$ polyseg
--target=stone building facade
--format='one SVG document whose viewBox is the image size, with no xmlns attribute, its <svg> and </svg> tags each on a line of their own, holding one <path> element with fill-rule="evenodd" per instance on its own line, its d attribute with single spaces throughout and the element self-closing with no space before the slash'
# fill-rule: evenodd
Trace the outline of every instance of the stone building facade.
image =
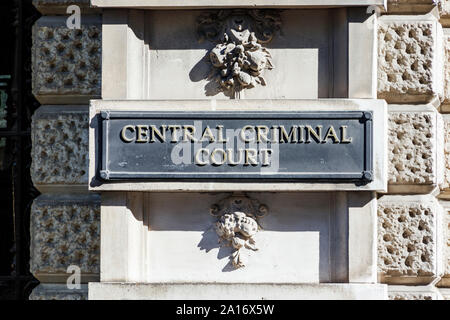
<svg viewBox="0 0 450 320">
<path fill-rule="evenodd" d="M 426 299 L 450 299 L 450 114 L 450 63 L 450 19 L 450 0 L 389 0 L 385 9 L 378 7 L 375 28 L 377 42 L 376 98 L 387 101 L 387 155 L 388 159 L 387 178 L 388 185 L 387 192 L 378 192 L 376 198 L 376 222 L 374 226 L 377 236 L 376 256 L 377 284 L 388 284 L 388 298 L 395 300 Z M 102 202 L 100 194 L 89 190 L 89 100 L 102 98 L 102 29 L 102 9 L 90 7 L 90 0 L 35 0 L 34 4 L 43 15 L 33 27 L 33 93 L 42 105 L 33 116 L 32 133 L 33 144 L 31 173 L 34 184 L 42 194 L 34 201 L 31 213 L 31 272 L 41 283 L 31 294 L 30 299 L 88 299 L 88 282 L 100 282 L 100 214 Z M 81 29 L 68 29 L 66 7 L 70 4 L 77 4 L 81 9 Z M 81 273 L 81 289 L 68 289 L 65 283 L 71 274 L 66 271 L 70 265 L 79 266 Z M 155 198 L 152 203 L 163 201 Z M 178 201 L 187 201 L 182 196 Z"/>
</svg>

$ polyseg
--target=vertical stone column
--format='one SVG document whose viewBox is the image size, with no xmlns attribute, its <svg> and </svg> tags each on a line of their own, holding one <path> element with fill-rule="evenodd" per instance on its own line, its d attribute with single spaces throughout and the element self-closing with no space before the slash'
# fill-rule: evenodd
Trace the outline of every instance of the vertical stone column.
<svg viewBox="0 0 450 320">
<path fill-rule="evenodd" d="M 31 223 L 30 270 L 41 283 L 33 291 L 29 299 L 87 299 L 87 282 L 99 280 L 100 222 L 100 196 L 88 192 L 88 107 L 89 99 L 101 97 L 101 16 L 89 7 L 89 0 L 68 1 L 64 0 L 33 0 L 34 4 L 43 15 L 33 26 L 32 66 L 33 70 L 33 93 L 42 105 L 33 116 L 32 127 L 32 159 L 31 172 L 33 183 L 42 194 L 34 201 L 31 211 Z M 81 8 L 81 29 L 69 29 L 65 23 L 70 15 L 66 13 L 67 7 L 74 4 Z M 79 274 L 80 287 L 75 286 Z M 68 287 L 67 282 L 73 285 Z"/>
<path fill-rule="evenodd" d="M 378 202 L 378 281 L 389 284 L 389 298 L 393 300 L 413 300 L 444 299 L 438 287 L 449 263 L 444 259 L 445 253 L 446 233 L 444 228 L 445 214 L 445 204 L 437 199 L 446 194 L 448 169 L 444 156 L 444 136 L 447 131 L 446 124 L 446 103 L 448 72 L 444 73 L 444 66 L 448 61 L 444 54 L 445 37 L 446 32 L 441 23 L 442 6 L 428 0 L 390 0 L 388 4 L 388 11 L 379 19 L 378 38 L 379 51 L 378 70 L 378 97 L 386 100 L 389 104 L 389 183 L 388 194 L 381 196 Z"/>
</svg>

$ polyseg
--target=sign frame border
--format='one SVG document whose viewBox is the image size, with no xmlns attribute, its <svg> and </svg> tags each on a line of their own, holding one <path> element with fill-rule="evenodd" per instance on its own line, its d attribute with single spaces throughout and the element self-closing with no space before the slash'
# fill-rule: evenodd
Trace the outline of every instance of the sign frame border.
<svg viewBox="0 0 450 320">
<path fill-rule="evenodd" d="M 207 112 L 199 111 L 195 112 L 175 111 L 122 111 L 102 110 L 99 119 L 102 135 L 100 142 L 101 146 L 98 150 L 102 150 L 100 165 L 97 175 L 106 182 L 135 181 L 149 182 L 162 180 L 181 181 L 215 182 L 210 179 L 227 181 L 236 179 L 253 182 L 282 182 L 288 180 L 292 182 L 333 182 L 337 183 L 348 182 L 367 184 L 373 180 L 373 148 L 372 144 L 373 136 L 372 111 L 264 111 L 260 112 L 250 111 L 227 111 Z M 244 173 L 203 173 L 193 172 L 189 173 L 163 172 L 114 172 L 108 169 L 109 121 L 113 119 L 238 119 L 292 119 L 291 115 L 299 119 L 359 119 L 364 127 L 364 157 L 363 164 L 364 170 L 360 172 L 330 173 L 325 172 L 311 173 L 284 173 L 264 174 L 260 172 Z"/>
</svg>

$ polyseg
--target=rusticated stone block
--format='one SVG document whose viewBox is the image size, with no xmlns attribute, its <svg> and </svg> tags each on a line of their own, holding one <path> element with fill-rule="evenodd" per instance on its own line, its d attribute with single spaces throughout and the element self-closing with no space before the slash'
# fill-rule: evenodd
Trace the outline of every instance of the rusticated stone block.
<svg viewBox="0 0 450 320">
<path fill-rule="evenodd" d="M 34 185 L 42 192 L 45 192 L 47 188 L 57 187 L 59 190 L 62 185 L 78 186 L 87 190 L 88 162 L 88 126 L 89 120 L 87 106 L 42 106 L 33 114 L 32 129 L 32 157 L 31 174 Z"/>
<path fill-rule="evenodd" d="M 389 105 L 388 137 L 389 141 L 388 147 L 389 151 L 389 174 L 388 179 L 390 192 L 403 193 L 429 192 L 438 185 L 442 183 L 443 161 L 443 125 L 442 116 L 431 106 L 403 106 Z M 410 112 L 401 110 L 411 110 Z"/>
<path fill-rule="evenodd" d="M 437 6 L 438 1 L 434 0 L 387 0 L 387 12 L 391 14 L 393 13 L 410 14 L 423 14 L 427 13 L 435 7 Z"/>
<path fill-rule="evenodd" d="M 33 27 L 33 48 L 32 52 L 33 86 L 33 93 L 42 104 L 56 104 L 60 103 L 87 104 L 89 99 L 101 97 L 101 19 L 95 16 L 84 17 L 80 29 L 69 29 L 66 25 L 66 17 L 53 17 L 47 16 L 39 19 Z"/>
<path fill-rule="evenodd" d="M 444 38 L 443 42 L 444 46 L 444 57 L 445 61 L 444 70 L 444 100 L 440 108 L 442 113 L 443 112 L 449 112 L 450 110 L 450 29 L 445 28 L 447 29 L 444 29 Z"/>
<path fill-rule="evenodd" d="M 410 102 L 423 103 L 431 101 L 436 97 L 443 98 L 443 38 L 442 27 L 432 14 L 421 16 L 384 16 L 379 19 L 378 40 L 378 98 L 385 99 L 389 103 L 403 103 Z"/>
<path fill-rule="evenodd" d="M 440 21 L 442 25 L 446 27 L 450 26 L 450 0 L 440 0 L 439 6 L 440 12 Z"/>
<path fill-rule="evenodd" d="M 450 289 L 446 288 L 441 288 L 439 289 L 441 294 L 442 295 L 444 300 L 450 300 Z"/>
<path fill-rule="evenodd" d="M 381 282 L 394 284 L 409 283 L 429 283 L 438 275 L 442 268 L 441 247 L 442 234 L 440 224 L 442 213 L 442 208 L 434 197 L 430 195 L 400 196 L 392 196 L 386 195 L 379 199 L 378 204 L 378 271 Z"/>
<path fill-rule="evenodd" d="M 99 273 L 100 219 L 100 197 L 94 194 L 86 195 L 77 195 L 40 195 L 33 203 L 31 211 L 31 223 L 30 270 L 40 281 L 49 282 L 64 282 L 71 273 L 67 273 L 68 266 L 78 266 L 82 275 L 82 281 L 97 279 Z"/>
<path fill-rule="evenodd" d="M 450 278 L 450 206 L 449 207 L 446 211 L 444 227 L 445 236 L 444 240 L 445 254 L 445 259 L 444 261 L 445 265 L 444 274 L 445 278 Z M 450 287 L 450 279 L 447 281 L 448 283 L 446 286 Z"/>
<path fill-rule="evenodd" d="M 441 200 L 440 203 L 444 208 L 443 221 L 443 261 L 444 267 L 443 265 L 444 273 L 442 279 L 438 285 L 441 287 L 445 287 L 450 288 L 450 201 Z M 450 291 L 446 292 L 450 293 Z"/>
<path fill-rule="evenodd" d="M 441 293 L 435 288 L 430 288 L 427 286 L 388 286 L 388 292 L 389 300 L 442 300 L 443 298 Z"/>
<path fill-rule="evenodd" d="M 443 120 L 444 134 L 444 162 L 445 166 L 444 171 L 444 178 L 442 186 L 443 193 L 447 196 L 450 196 L 450 115 L 445 114 L 443 115 L 442 116 Z"/>
<path fill-rule="evenodd" d="M 86 284 L 82 285 L 80 289 L 71 289 L 67 288 L 66 284 L 41 284 L 34 288 L 28 300 L 88 300 L 88 287 Z"/>
<path fill-rule="evenodd" d="M 33 0 L 33 4 L 41 13 L 46 15 L 53 14 L 67 14 L 67 8 L 71 5 L 75 5 L 79 6 L 82 14 L 97 12 L 95 9 L 90 7 L 90 0 Z"/>
</svg>

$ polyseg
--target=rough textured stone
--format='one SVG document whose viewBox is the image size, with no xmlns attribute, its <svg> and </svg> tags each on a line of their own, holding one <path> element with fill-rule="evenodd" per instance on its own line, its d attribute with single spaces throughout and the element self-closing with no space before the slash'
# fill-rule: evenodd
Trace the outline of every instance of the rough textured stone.
<svg viewBox="0 0 450 320">
<path fill-rule="evenodd" d="M 52 6 L 63 5 L 68 6 L 73 4 L 81 6 L 84 5 L 88 5 L 90 4 L 90 0 L 33 0 L 33 3 L 36 7 L 41 6 Z"/>
<path fill-rule="evenodd" d="M 31 175 L 34 183 L 38 188 L 42 185 L 84 185 L 87 189 L 88 163 L 88 108 L 85 106 L 42 106 L 37 110 L 33 116 L 32 127 L 32 156 Z"/>
<path fill-rule="evenodd" d="M 391 292 L 393 293 L 389 293 L 389 300 L 436 300 L 432 294 L 428 294 L 419 292 Z"/>
<path fill-rule="evenodd" d="M 443 40 L 445 51 L 445 57 L 444 55 L 445 62 L 444 69 L 445 73 L 444 80 L 444 99 L 443 104 L 447 106 L 441 107 L 441 109 L 444 108 L 448 110 L 444 110 L 447 112 L 450 107 L 450 94 L 450 29 L 444 29 L 444 42 Z"/>
<path fill-rule="evenodd" d="M 51 6 L 58 5 L 69 5 L 73 4 L 80 5 L 89 5 L 90 1 L 91 0 L 33 0 L 33 4 L 36 6 L 45 5 Z"/>
<path fill-rule="evenodd" d="M 387 12 L 391 14 L 393 13 L 410 14 L 418 14 L 423 13 L 421 14 L 427 13 L 435 7 L 438 6 L 439 0 L 388 0 L 387 4 L 387 8 L 388 8 Z"/>
<path fill-rule="evenodd" d="M 69 103 L 87 103 L 89 99 L 99 97 L 101 90 L 101 21 L 99 17 L 93 17 L 85 18 L 81 25 L 81 29 L 67 29 L 65 17 L 42 17 L 35 24 L 33 28 L 33 48 L 32 52 L 33 86 L 33 93 L 40 102 L 44 104 Z"/>
<path fill-rule="evenodd" d="M 446 27 L 450 26 L 450 0 L 441 0 L 439 8 L 440 8 L 440 21 L 442 25 Z"/>
<path fill-rule="evenodd" d="M 384 16 L 379 19 L 378 40 L 379 49 L 378 68 L 378 97 L 384 99 L 390 103 L 419 102 L 427 102 L 436 97 L 442 98 L 443 94 L 443 70 L 442 27 L 432 15 L 424 16 Z"/>
<path fill-rule="evenodd" d="M 66 15 L 68 6 L 72 5 L 76 5 L 80 7 L 81 13 L 83 15 L 87 13 L 95 13 L 100 11 L 94 8 L 90 8 L 90 0 L 33 0 L 33 5 L 43 14 L 48 15 L 53 14 L 57 14 Z"/>
<path fill-rule="evenodd" d="M 438 222 L 441 216 L 441 208 L 436 199 L 430 195 L 424 196 L 383 196 L 378 203 L 378 269 L 382 282 L 391 283 L 399 283 L 403 279 L 394 279 L 404 277 L 410 281 L 417 283 L 421 281 L 418 277 L 434 278 L 439 271 L 440 248 L 439 243 L 441 239 L 438 233 L 440 229 Z"/>
<path fill-rule="evenodd" d="M 444 238 L 443 241 L 444 252 L 443 256 L 444 272 L 442 280 L 438 285 L 445 287 L 450 287 L 450 201 L 446 200 L 441 200 L 440 203 L 444 208 L 443 227 Z"/>
<path fill-rule="evenodd" d="M 411 112 L 396 112 L 400 109 L 390 106 L 388 132 L 389 146 L 389 177 L 388 181 L 390 185 L 438 185 L 442 180 L 442 158 L 443 154 L 442 150 L 442 117 L 430 106 L 429 111 Z"/>
<path fill-rule="evenodd" d="M 449 209 L 446 210 L 444 226 L 445 238 L 444 237 L 445 244 L 444 242 L 445 252 L 445 258 L 444 262 L 445 264 L 444 275 L 446 278 L 450 278 L 450 209 L 449 211 L 450 207 L 449 205 Z"/>
<path fill-rule="evenodd" d="M 81 285 L 81 289 L 68 289 L 65 284 L 40 284 L 34 289 L 29 297 L 29 300 L 88 300 L 88 289 L 87 285 Z"/>
<path fill-rule="evenodd" d="M 450 115 L 443 115 L 444 131 L 444 159 L 445 163 L 444 178 L 442 188 L 447 194 L 450 190 Z"/>
<path fill-rule="evenodd" d="M 388 286 L 388 292 L 389 300 L 442 300 L 443 298 L 437 289 L 433 287 L 407 286 Z"/>
<path fill-rule="evenodd" d="M 92 193 L 92 195 L 40 195 L 33 203 L 31 211 L 31 224 L 30 271 L 40 279 L 40 274 L 63 274 L 64 278 L 68 276 L 67 269 L 70 265 L 78 266 L 82 274 L 99 274 L 100 218 L 100 197 Z"/>
</svg>

